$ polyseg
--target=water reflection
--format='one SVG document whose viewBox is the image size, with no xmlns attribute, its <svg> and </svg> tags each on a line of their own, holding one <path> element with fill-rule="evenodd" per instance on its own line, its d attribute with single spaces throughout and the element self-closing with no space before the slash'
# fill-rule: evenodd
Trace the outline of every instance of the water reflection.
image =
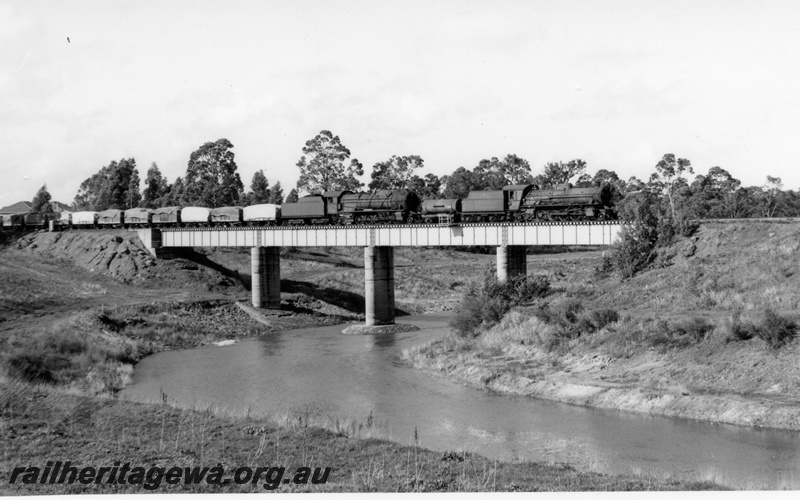
<svg viewBox="0 0 800 500">
<path fill-rule="evenodd" d="M 290 412 L 364 421 L 371 412 L 375 420 L 386 422 L 386 436 L 410 445 L 416 431 L 422 444 L 433 449 L 474 451 L 495 458 L 565 462 L 608 472 L 629 472 L 634 469 L 696 477 L 711 472 L 735 485 L 781 485 L 787 476 L 800 478 L 798 433 L 765 431 L 616 412 L 606 412 L 527 398 L 492 394 L 409 368 L 399 361 L 402 350 L 445 335 L 446 317 L 403 317 L 423 330 L 379 336 L 343 336 L 341 326 L 283 332 L 232 346 L 160 353 L 143 360 L 136 368 L 134 383 L 123 395 L 134 399 L 158 401 L 161 389 L 173 400 L 185 405 L 210 404 L 224 408 L 260 412 Z"/>
</svg>

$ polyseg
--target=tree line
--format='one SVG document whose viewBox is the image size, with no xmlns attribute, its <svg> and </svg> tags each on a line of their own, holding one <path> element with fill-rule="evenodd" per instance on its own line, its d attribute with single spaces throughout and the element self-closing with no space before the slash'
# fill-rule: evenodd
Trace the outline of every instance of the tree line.
<svg viewBox="0 0 800 500">
<path fill-rule="evenodd" d="M 764 185 L 746 187 L 721 166 L 711 167 L 707 173 L 690 178 L 694 173 L 690 160 L 665 153 L 654 165 L 650 177 L 645 181 L 634 176 L 623 181 L 614 170 L 601 169 L 590 175 L 585 161 L 580 159 L 546 163 L 535 175 L 528 160 L 513 154 L 481 160 L 472 168 L 461 166 L 447 175 L 423 174 L 424 160 L 419 155 L 392 156 L 373 165 L 367 189 L 408 189 L 417 192 L 423 199 L 440 198 L 465 198 L 471 190 L 501 189 L 505 185 L 534 183 L 545 189 L 571 181 L 575 187 L 588 187 L 606 184 L 611 186 L 615 201 L 624 214 L 626 204 L 646 193 L 650 204 L 658 205 L 657 216 L 677 221 L 695 219 L 800 216 L 800 190 L 785 190 L 781 178 L 768 176 Z M 285 195 L 280 182 L 271 185 L 263 169 L 254 173 L 247 192 L 238 172 L 232 143 L 225 138 L 203 144 L 190 155 L 185 174 L 169 183 L 155 162 L 150 166 L 144 178 L 144 189 L 140 191 L 140 179 L 135 158 L 128 158 L 112 161 L 81 183 L 72 205 L 75 210 L 125 209 L 139 207 L 153 208 L 174 205 L 211 207 L 293 202 L 301 195 L 338 190 L 360 191 L 365 186 L 358 178 L 364 175 L 364 167 L 338 137 L 328 130 L 323 130 L 302 147 L 302 155 L 296 165 L 299 170 L 298 184 Z M 44 185 L 36 197 L 36 206 L 47 209 L 42 200 L 50 197 Z"/>
</svg>

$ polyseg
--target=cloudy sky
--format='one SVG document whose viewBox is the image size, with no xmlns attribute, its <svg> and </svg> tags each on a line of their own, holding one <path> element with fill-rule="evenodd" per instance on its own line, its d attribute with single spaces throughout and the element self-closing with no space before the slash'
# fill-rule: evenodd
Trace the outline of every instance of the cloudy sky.
<svg viewBox="0 0 800 500">
<path fill-rule="evenodd" d="M 601 168 L 617 170 L 621 177 L 647 178 L 662 155 L 669 152 L 690 159 L 698 174 L 718 164 L 748 185 L 764 185 L 766 175 L 781 176 L 787 189 L 800 189 L 800 2 L 794 1 L 426 1 L 131 1 L 0 1 L 0 206 L 31 198 L 44 182 L 56 200 L 71 202 L 81 181 L 112 161 L 134 156 L 142 177 L 153 161 L 171 181 L 185 172 L 190 153 L 207 141 L 230 139 L 245 186 L 258 168 L 287 189 L 295 186 L 303 144 L 323 129 L 332 130 L 364 165 L 367 181 L 373 164 L 395 155 L 421 155 L 427 172 L 444 175 L 461 166 L 473 168 L 480 159 L 512 153 L 528 159 L 537 174 L 546 162 L 582 158 L 588 162 L 590 174 Z"/>
</svg>

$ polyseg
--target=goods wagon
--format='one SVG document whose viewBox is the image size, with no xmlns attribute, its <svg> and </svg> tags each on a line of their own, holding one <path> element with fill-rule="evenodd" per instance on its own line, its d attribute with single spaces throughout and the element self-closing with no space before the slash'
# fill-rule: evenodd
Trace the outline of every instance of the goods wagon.
<svg viewBox="0 0 800 500">
<path fill-rule="evenodd" d="M 171 225 L 178 226 L 181 222 L 181 207 L 175 206 L 171 207 L 166 207 L 155 209 L 152 215 L 152 224 L 157 225 Z"/>
<path fill-rule="evenodd" d="M 97 224 L 102 227 L 122 227 L 124 223 L 124 211 L 115 209 L 110 209 L 98 213 L 97 220 Z"/>
<path fill-rule="evenodd" d="M 79 227 L 93 227 L 96 225 L 98 218 L 98 212 L 90 211 L 81 211 L 72 213 L 72 225 Z"/>
<path fill-rule="evenodd" d="M 7 227 L 24 227 L 25 219 L 25 214 L 13 214 L 5 216 L 3 224 Z"/>
<path fill-rule="evenodd" d="M 209 225 L 211 219 L 210 212 L 210 208 L 191 206 L 182 208 L 180 212 L 180 221 L 183 225 L 198 226 Z"/>
<path fill-rule="evenodd" d="M 243 212 L 243 219 L 245 223 L 250 223 L 258 225 L 275 225 L 279 224 L 281 217 L 281 206 L 273 204 L 258 204 L 244 207 Z"/>
<path fill-rule="evenodd" d="M 24 220 L 24 225 L 27 227 L 31 227 L 44 228 L 48 227 L 50 221 L 56 221 L 60 218 L 58 213 L 31 213 L 25 215 Z"/>
<path fill-rule="evenodd" d="M 138 226 L 149 225 L 151 222 L 153 210 L 145 208 L 133 208 L 125 211 L 124 216 L 125 224 L 131 226 Z"/>
<path fill-rule="evenodd" d="M 241 225 L 243 221 L 243 211 L 242 207 L 219 207 L 217 208 L 211 209 L 210 215 L 212 224 L 227 225 Z"/>
</svg>

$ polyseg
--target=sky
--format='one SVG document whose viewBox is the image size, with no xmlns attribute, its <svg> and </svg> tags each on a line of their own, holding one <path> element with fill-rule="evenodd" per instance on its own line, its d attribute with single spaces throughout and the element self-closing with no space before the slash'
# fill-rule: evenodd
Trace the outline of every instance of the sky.
<svg viewBox="0 0 800 500">
<path fill-rule="evenodd" d="M 232 144 L 238 169 L 246 188 L 256 170 L 263 169 L 271 184 L 280 181 L 286 192 L 296 184 L 303 145 L 322 130 L 331 130 L 364 166 L 367 184 L 374 164 L 396 155 L 420 155 L 426 164 L 420 174 L 447 175 L 460 166 L 473 168 L 481 159 L 515 154 L 528 160 L 535 176 L 546 163 L 582 158 L 591 174 L 602 168 L 646 180 L 666 152 L 689 159 L 697 175 L 719 165 L 747 185 L 764 185 L 767 175 L 781 177 L 786 189 L 800 189 L 800 1 L 593 1 L 274 1 L 256 0 L 176 1 L 0 1 L 0 206 L 31 199 L 44 183 L 55 200 L 71 203 L 81 182 L 115 159 L 135 157 L 142 180 L 154 161 L 170 182 L 185 174 L 190 154 L 204 143 L 226 137 Z"/>
</svg>

